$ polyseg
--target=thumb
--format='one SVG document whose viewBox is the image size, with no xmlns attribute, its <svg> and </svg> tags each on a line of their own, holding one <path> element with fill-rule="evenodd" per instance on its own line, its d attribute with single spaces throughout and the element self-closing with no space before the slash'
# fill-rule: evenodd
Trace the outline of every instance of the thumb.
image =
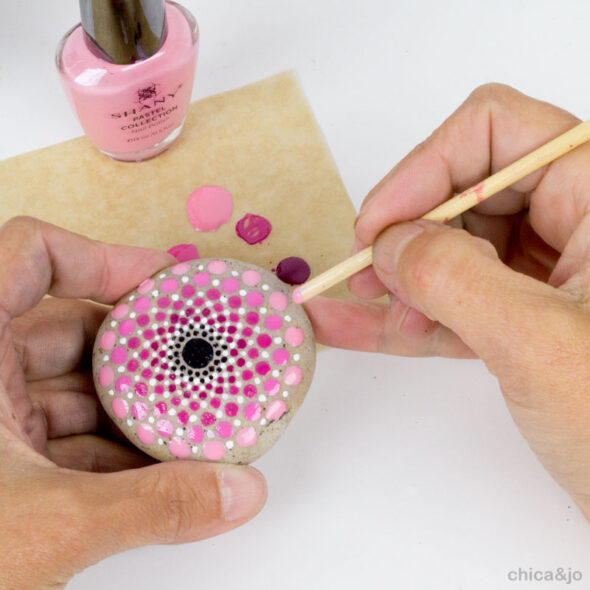
<svg viewBox="0 0 590 590">
<path fill-rule="evenodd" d="M 261 473 L 252 467 L 203 462 L 179 461 L 154 465 L 144 468 L 107 474 L 95 474 L 71 472 L 76 495 L 82 503 L 82 518 L 87 521 L 81 531 L 91 531 L 89 535 L 83 532 L 81 541 L 86 547 L 83 567 L 116 553 L 143 545 L 191 542 L 220 534 L 243 524 L 258 513 L 266 500 L 266 483 Z"/>
<path fill-rule="evenodd" d="M 496 375 L 498 366 L 506 368 L 515 363 L 529 363 L 541 357 L 539 348 L 547 347 L 549 355 L 555 342 L 539 343 L 538 329 L 542 310 L 542 322 L 556 321 L 562 330 L 565 295 L 560 291 L 532 278 L 512 270 L 501 262 L 492 244 L 467 232 L 429 221 L 420 221 L 393 225 L 378 237 L 374 245 L 373 266 L 378 277 L 386 287 L 405 303 L 451 329 L 481 358 Z"/>
</svg>

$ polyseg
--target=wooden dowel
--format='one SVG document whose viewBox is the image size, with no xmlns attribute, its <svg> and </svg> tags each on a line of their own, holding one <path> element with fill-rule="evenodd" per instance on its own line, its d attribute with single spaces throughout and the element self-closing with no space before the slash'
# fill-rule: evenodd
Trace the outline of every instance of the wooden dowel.
<svg viewBox="0 0 590 590">
<path fill-rule="evenodd" d="M 440 222 L 446 222 L 468 210 L 507 187 L 569 152 L 590 139 L 590 119 L 580 124 L 521 158 L 508 166 L 438 206 L 420 218 Z M 372 247 L 368 247 L 293 290 L 293 302 L 302 303 L 336 285 L 372 263 Z"/>
</svg>

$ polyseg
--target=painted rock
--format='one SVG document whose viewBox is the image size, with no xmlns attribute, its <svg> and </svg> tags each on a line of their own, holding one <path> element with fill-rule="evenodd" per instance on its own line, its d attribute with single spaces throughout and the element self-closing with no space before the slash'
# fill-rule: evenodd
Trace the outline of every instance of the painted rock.
<svg viewBox="0 0 590 590">
<path fill-rule="evenodd" d="M 200 259 L 175 265 L 142 282 L 136 290 L 123 297 L 108 314 L 97 335 L 93 356 L 93 375 L 97 393 L 107 413 L 132 443 L 149 455 L 159 460 L 189 459 L 248 464 L 258 458 L 276 442 L 301 404 L 311 383 L 315 365 L 315 344 L 310 322 L 301 306 L 291 303 L 291 290 L 268 271 L 236 260 Z"/>
</svg>

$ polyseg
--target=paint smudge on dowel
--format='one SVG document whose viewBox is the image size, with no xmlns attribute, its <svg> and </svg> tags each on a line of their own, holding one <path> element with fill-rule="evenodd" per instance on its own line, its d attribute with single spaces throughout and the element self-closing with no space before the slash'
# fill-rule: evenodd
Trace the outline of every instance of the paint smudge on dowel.
<svg viewBox="0 0 590 590">
<path fill-rule="evenodd" d="M 193 191 L 187 199 L 186 210 L 189 221 L 195 230 L 206 232 L 215 231 L 222 225 L 230 220 L 233 210 L 233 203 L 231 195 L 227 190 L 219 186 L 202 186 Z"/>
<path fill-rule="evenodd" d="M 271 232 L 272 226 L 269 220 L 259 215 L 251 214 L 247 214 L 238 221 L 235 227 L 236 233 L 239 237 L 249 244 L 252 245 L 259 243 L 266 239 Z"/>
<path fill-rule="evenodd" d="M 291 285 L 298 285 L 304 283 L 309 277 L 311 272 L 309 264 L 304 259 L 297 257 L 289 257 L 280 261 L 275 271 L 278 278 L 284 282 Z"/>
<path fill-rule="evenodd" d="M 197 248 L 194 244 L 179 244 L 174 246 L 167 250 L 167 253 L 175 257 L 178 262 L 185 262 L 198 259 L 200 258 Z"/>
</svg>

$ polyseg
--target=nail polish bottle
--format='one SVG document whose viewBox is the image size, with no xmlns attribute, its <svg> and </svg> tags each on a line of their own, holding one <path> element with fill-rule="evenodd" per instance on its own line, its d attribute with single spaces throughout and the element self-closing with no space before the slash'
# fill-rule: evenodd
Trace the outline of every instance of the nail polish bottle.
<svg viewBox="0 0 590 590">
<path fill-rule="evenodd" d="M 113 159 L 127 161 L 141 161 L 161 153 L 179 136 L 190 101 L 198 51 L 198 26 L 192 14 L 177 3 L 163 0 L 80 0 L 81 22 L 69 31 L 59 43 L 56 54 L 56 64 L 66 93 L 88 138 L 100 151 Z"/>
</svg>

